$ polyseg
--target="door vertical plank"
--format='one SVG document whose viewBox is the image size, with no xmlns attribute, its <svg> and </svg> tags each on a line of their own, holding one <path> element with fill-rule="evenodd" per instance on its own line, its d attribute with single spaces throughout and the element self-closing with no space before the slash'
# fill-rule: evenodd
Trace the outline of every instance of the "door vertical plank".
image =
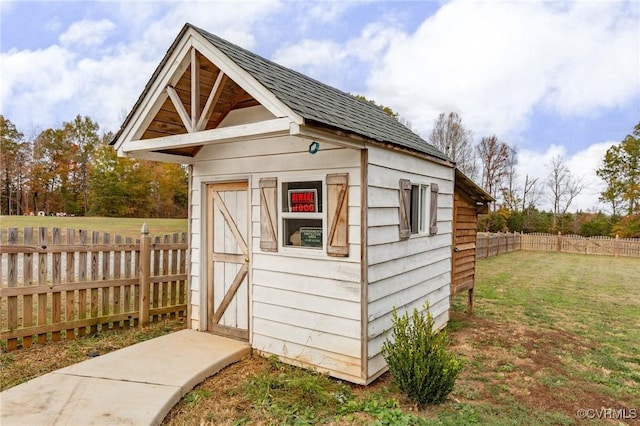
<svg viewBox="0 0 640 426">
<path fill-rule="evenodd" d="M 249 213 L 248 184 L 244 182 L 221 183 L 207 186 L 207 232 L 209 304 L 207 308 L 209 328 L 219 333 L 248 338 L 249 318 L 248 297 L 248 263 L 249 259 L 248 236 Z"/>
</svg>

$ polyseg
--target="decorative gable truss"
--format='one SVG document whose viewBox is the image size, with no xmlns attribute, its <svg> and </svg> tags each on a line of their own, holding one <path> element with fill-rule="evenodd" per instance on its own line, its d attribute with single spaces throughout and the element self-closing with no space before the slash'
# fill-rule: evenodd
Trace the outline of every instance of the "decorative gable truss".
<svg viewBox="0 0 640 426">
<path fill-rule="evenodd" d="M 303 119 L 287 107 L 261 85 L 249 74 L 237 65 L 194 30 L 187 27 L 178 37 L 157 69 L 118 135 L 114 144 L 120 155 L 167 162 L 189 164 L 204 144 L 214 143 L 253 137 L 266 137 L 281 134 L 290 134 L 290 129 L 303 123 Z M 270 114 L 272 118 L 252 123 L 223 127 L 218 126 L 233 110 L 262 105 Z"/>
</svg>

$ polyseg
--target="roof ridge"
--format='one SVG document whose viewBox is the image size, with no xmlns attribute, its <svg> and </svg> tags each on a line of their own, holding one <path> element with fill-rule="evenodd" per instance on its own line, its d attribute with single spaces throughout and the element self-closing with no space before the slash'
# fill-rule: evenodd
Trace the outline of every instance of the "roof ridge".
<svg viewBox="0 0 640 426">
<path fill-rule="evenodd" d="M 237 50 L 239 50 L 250 56 L 258 58 L 263 61 L 267 62 L 273 66 L 295 74 L 299 77 L 308 81 L 313 82 L 318 85 L 352 99 L 359 102 L 368 107 L 373 107 L 380 110 L 386 114 L 375 102 L 362 99 L 359 99 L 357 96 L 325 83 L 315 78 L 309 76 L 292 68 L 287 67 L 272 60 L 264 57 L 225 39 L 222 38 L 206 30 L 192 24 L 188 23 L 186 25 L 192 28 L 204 36 L 210 39 L 214 39 L 219 42 L 228 45 L 230 45 Z"/>
</svg>

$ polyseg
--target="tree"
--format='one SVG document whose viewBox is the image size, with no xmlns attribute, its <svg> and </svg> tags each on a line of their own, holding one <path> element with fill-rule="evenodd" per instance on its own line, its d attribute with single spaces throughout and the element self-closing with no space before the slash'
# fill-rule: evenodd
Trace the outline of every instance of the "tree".
<svg viewBox="0 0 640 426">
<path fill-rule="evenodd" d="M 579 228 L 578 234 L 587 237 L 610 235 L 612 227 L 611 220 L 604 213 L 599 212 L 597 213 L 586 213 L 576 214 L 576 221 Z"/>
<path fill-rule="evenodd" d="M 530 178 L 528 174 L 525 177 L 525 181 L 523 186 L 522 207 L 522 212 L 529 212 L 534 208 L 537 201 L 538 196 L 537 187 L 538 178 Z"/>
<path fill-rule="evenodd" d="M 511 154 L 510 148 L 506 143 L 501 141 L 494 135 L 489 137 L 483 137 L 476 148 L 481 164 L 481 178 L 482 187 L 491 195 L 496 198 L 499 189 L 508 171 L 509 161 Z M 495 202 L 494 204 L 494 212 L 495 210 Z"/>
<path fill-rule="evenodd" d="M 516 180 L 517 174 L 515 168 L 517 164 L 517 152 L 514 148 L 510 147 L 508 149 L 508 156 L 505 169 L 505 176 L 503 180 L 503 185 L 500 189 L 502 194 L 503 207 L 509 211 L 513 212 L 518 211 L 522 199 L 518 193 L 519 192 L 516 186 Z"/>
<path fill-rule="evenodd" d="M 552 228 L 555 232 L 558 228 L 558 219 L 566 213 L 575 198 L 585 189 L 586 185 L 581 178 L 573 176 L 560 156 L 556 156 L 548 167 L 548 173 L 546 181 L 546 185 L 550 192 L 548 197 L 552 204 L 553 210 L 553 219 Z"/>
<path fill-rule="evenodd" d="M 640 212 L 640 121 L 635 127 L 632 135 L 627 135 L 621 143 L 610 148 L 606 152 L 600 168 L 596 170 L 596 174 L 605 181 L 606 187 L 600 195 L 600 200 L 610 203 L 612 207 L 612 214 L 616 216 L 626 210 L 626 215 L 632 215 Z"/>
<path fill-rule="evenodd" d="M 360 95 L 351 95 L 358 99 L 367 102 L 381 109 L 385 113 L 396 120 L 409 129 L 413 131 L 412 124 L 409 120 L 397 113 L 390 107 L 384 105 L 378 104 L 373 100 L 368 99 L 364 96 Z"/>
<path fill-rule="evenodd" d="M 114 148 L 105 144 L 96 149 L 94 156 L 94 165 L 89 172 L 89 179 L 91 190 L 89 194 L 89 201 L 91 208 L 90 213 L 94 215 L 116 217 L 149 217 L 152 205 L 150 197 L 152 190 L 150 169 L 142 166 L 138 161 L 126 158 L 118 158 Z"/>
<path fill-rule="evenodd" d="M 459 115 L 455 111 L 448 114 L 440 113 L 438 117 L 434 122 L 434 127 L 430 135 L 428 140 L 430 144 L 437 148 L 454 161 L 459 169 L 469 177 L 473 179 L 477 178 L 477 167 L 473 151 L 473 135 L 471 131 L 465 128 Z"/>
<path fill-rule="evenodd" d="M 30 186 L 34 200 L 34 209 L 51 213 L 60 211 L 74 213 L 78 212 L 77 198 L 71 185 L 76 169 L 76 164 L 73 160 L 77 153 L 77 147 L 68 142 L 63 129 L 47 129 L 39 134 L 34 142 L 33 151 L 33 162 L 30 177 Z"/>
<path fill-rule="evenodd" d="M 90 214 L 105 216 L 136 217 L 186 217 L 188 210 L 188 180 L 185 168 L 179 165 L 124 158 L 118 158 L 115 150 L 107 142 L 112 139 L 112 135 L 105 134 L 101 145 L 96 148 L 93 154 L 94 159 L 93 164 L 89 171 L 89 196 Z"/>
<path fill-rule="evenodd" d="M 399 119 L 399 114 L 393 111 L 390 107 L 379 104 L 378 104 L 373 100 L 368 99 L 364 96 L 360 95 L 352 95 L 357 99 L 366 102 L 367 102 L 379 108 L 388 115 L 396 119 Z"/>
<path fill-rule="evenodd" d="M 0 114 L 0 214 L 20 214 L 24 213 L 23 206 L 23 186 L 26 180 L 29 146 L 24 140 L 24 135 L 16 129 L 15 125 Z"/>
<path fill-rule="evenodd" d="M 81 206 L 81 210 L 84 215 L 88 215 L 89 205 L 89 171 L 94 150 L 100 141 L 98 134 L 99 126 L 86 116 L 82 118 L 79 114 L 74 120 L 63 124 L 63 130 L 66 140 L 74 147 L 75 157 L 71 160 L 76 164 L 73 169 L 72 184 L 77 198 L 76 202 Z"/>
<path fill-rule="evenodd" d="M 612 233 L 613 235 L 617 235 L 622 238 L 640 238 L 640 214 L 633 215 L 628 215 L 622 218 L 613 226 Z"/>
<path fill-rule="evenodd" d="M 183 166 L 176 164 L 152 162 L 141 162 L 143 167 L 147 167 L 150 169 L 152 180 L 150 199 L 153 200 L 151 216 L 156 217 L 187 217 L 188 209 L 188 178 L 186 170 Z"/>
</svg>

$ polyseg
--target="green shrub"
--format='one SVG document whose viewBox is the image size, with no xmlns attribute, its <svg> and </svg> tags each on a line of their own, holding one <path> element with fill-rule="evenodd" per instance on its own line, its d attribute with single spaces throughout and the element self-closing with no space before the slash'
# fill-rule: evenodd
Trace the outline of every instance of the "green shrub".
<svg viewBox="0 0 640 426">
<path fill-rule="evenodd" d="M 392 329 L 394 341 L 387 339 L 383 345 L 382 352 L 390 371 L 393 383 L 413 401 L 420 406 L 444 401 L 453 388 L 456 379 L 462 367 L 461 362 L 452 354 L 446 350 L 447 338 L 445 331 L 437 332 L 433 330 L 433 318 L 426 303 L 425 307 L 426 317 L 414 309 L 411 319 L 406 311 L 401 317 L 394 308 L 392 321 L 393 325 Z"/>
</svg>

